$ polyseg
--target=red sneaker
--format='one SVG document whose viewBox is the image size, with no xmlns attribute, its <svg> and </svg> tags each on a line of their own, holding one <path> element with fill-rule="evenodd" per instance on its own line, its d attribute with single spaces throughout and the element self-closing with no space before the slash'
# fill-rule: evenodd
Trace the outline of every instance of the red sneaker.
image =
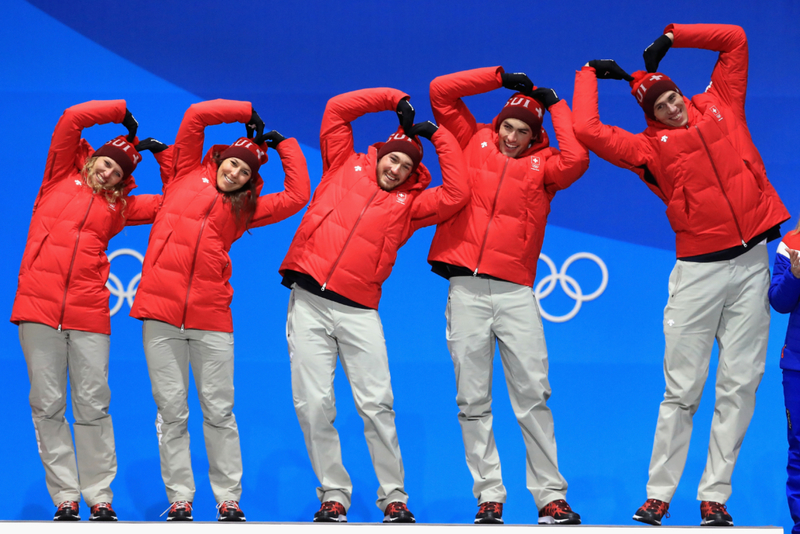
<svg viewBox="0 0 800 534">
<path fill-rule="evenodd" d="M 662 518 L 666 516 L 668 519 L 670 516 L 668 512 L 669 507 L 669 503 L 655 499 L 647 499 L 645 503 L 637 510 L 633 517 L 634 520 L 653 525 L 660 526 Z"/>
<path fill-rule="evenodd" d="M 702 519 L 701 526 L 733 526 L 733 521 L 731 516 L 727 511 L 725 504 L 711 501 L 702 501 L 700 507 L 701 517 Z"/>
<path fill-rule="evenodd" d="M 539 513 L 539 524 L 581 524 L 580 515 L 572 511 L 568 503 L 564 499 L 560 499 L 551 502 L 544 507 Z"/>
<path fill-rule="evenodd" d="M 347 522 L 346 511 L 344 507 L 341 503 L 334 501 L 326 501 L 321 504 L 320 510 L 314 515 L 313 522 Z"/>
<path fill-rule="evenodd" d="M 503 503 L 489 501 L 480 504 L 479 511 L 475 517 L 474 524 L 503 524 L 502 514 L 503 510 Z"/>
</svg>

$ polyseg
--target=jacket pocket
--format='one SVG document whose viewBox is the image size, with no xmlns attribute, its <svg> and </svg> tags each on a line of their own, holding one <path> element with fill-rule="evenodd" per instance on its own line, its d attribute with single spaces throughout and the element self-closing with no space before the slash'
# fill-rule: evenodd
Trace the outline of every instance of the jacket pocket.
<svg viewBox="0 0 800 534">
<path fill-rule="evenodd" d="M 164 240 L 160 247 L 156 249 L 154 257 L 151 266 L 155 266 L 171 238 L 173 232 L 171 231 Z"/>
<path fill-rule="evenodd" d="M 39 257 L 43 249 L 46 242 L 49 238 L 49 233 L 42 240 L 31 254 L 31 258 L 26 265 L 26 270 L 31 268 L 36 261 Z"/>
</svg>

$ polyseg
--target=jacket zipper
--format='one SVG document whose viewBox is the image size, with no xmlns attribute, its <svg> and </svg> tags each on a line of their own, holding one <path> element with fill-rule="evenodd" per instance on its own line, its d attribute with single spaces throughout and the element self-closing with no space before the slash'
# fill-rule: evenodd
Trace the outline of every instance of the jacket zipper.
<svg viewBox="0 0 800 534">
<path fill-rule="evenodd" d="M 490 218 L 485 233 L 474 273 L 473 271 L 473 276 L 477 276 L 488 236 L 489 231 L 496 209 L 497 200 L 507 168 L 509 158 L 507 158 L 498 185 L 495 197 L 493 203 Z"/>
<path fill-rule="evenodd" d="M 61 332 L 65 311 L 66 301 L 71 275 L 74 265 L 80 239 L 81 232 L 90 211 L 95 195 L 92 194 L 83 218 L 79 226 L 71 260 L 66 280 L 61 310 L 58 327 L 57 331 Z"/>
<path fill-rule="evenodd" d="M 325 291 L 327 284 L 332 276 L 348 245 L 367 208 L 380 190 L 376 190 L 364 206 L 349 235 L 330 271 L 321 288 L 321 291 Z"/>
<path fill-rule="evenodd" d="M 695 127 L 707 153 L 713 170 L 720 186 L 720 189 L 728 205 L 732 215 L 733 220 L 740 238 L 740 240 L 744 248 L 747 248 L 747 244 L 743 237 L 739 223 L 731 203 L 726 193 L 721 180 L 715 164 L 708 148 L 708 146 L 698 126 Z"/>
<path fill-rule="evenodd" d="M 181 333 L 184 333 L 185 329 L 186 316 L 188 311 L 188 302 L 190 294 L 195 266 L 201 238 L 207 220 L 219 196 L 219 193 L 215 193 L 215 196 L 204 217 L 199 231 L 190 272 L 189 281 L 187 288 L 186 298 L 185 299 L 184 310 L 181 323 Z"/>
</svg>

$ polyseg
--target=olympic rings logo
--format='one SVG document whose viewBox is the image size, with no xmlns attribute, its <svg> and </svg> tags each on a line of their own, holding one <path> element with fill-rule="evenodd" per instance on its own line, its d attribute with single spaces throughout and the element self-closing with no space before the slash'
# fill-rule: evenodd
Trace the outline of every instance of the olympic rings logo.
<svg viewBox="0 0 800 534">
<path fill-rule="evenodd" d="M 534 291 L 541 315 L 550 322 L 560 323 L 565 322 L 575 317 L 584 302 L 594 300 L 603 293 L 607 286 L 608 280 L 608 270 L 604 262 L 596 255 L 585 251 L 571 255 L 557 272 L 555 264 L 547 255 L 541 253 L 539 259 L 549 266 L 551 273 L 543 278 L 536 284 Z M 592 293 L 585 295 L 577 281 L 566 273 L 568 269 L 576 260 L 585 259 L 594 261 L 598 266 L 602 275 L 602 280 L 598 288 Z M 541 301 L 553 292 L 556 286 L 558 281 L 565 294 L 575 300 L 575 304 L 570 312 L 561 316 L 554 316 L 547 313 L 541 306 Z"/>
<path fill-rule="evenodd" d="M 128 302 L 129 307 L 132 307 L 138 283 L 141 278 L 141 270 L 131 280 L 125 288 L 117 276 L 110 272 L 106 286 L 109 290 L 111 294 L 117 297 L 117 301 L 114 306 L 110 308 L 110 315 L 113 316 L 120 310 L 124 301 Z M 139 260 L 140 264 L 143 264 L 143 255 L 134 249 L 124 248 L 115 251 L 108 256 L 109 262 L 121 255 L 127 255 L 132 256 Z"/>
</svg>

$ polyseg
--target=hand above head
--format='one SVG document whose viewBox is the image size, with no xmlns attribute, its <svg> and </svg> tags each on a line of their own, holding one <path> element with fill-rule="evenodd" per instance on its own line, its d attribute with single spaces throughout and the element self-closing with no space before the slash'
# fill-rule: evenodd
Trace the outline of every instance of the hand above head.
<svg viewBox="0 0 800 534">
<path fill-rule="evenodd" d="M 285 137 L 275 130 L 271 130 L 256 137 L 255 142 L 256 144 L 260 145 L 266 142 L 269 148 L 276 149 L 279 144 L 286 139 Z"/>
<path fill-rule="evenodd" d="M 644 50 L 643 55 L 646 71 L 650 73 L 658 71 L 659 64 L 672 45 L 671 31 L 670 34 L 660 36 Z"/>
<path fill-rule="evenodd" d="M 419 123 L 412 126 L 407 133 L 408 136 L 411 137 L 417 136 L 426 138 L 430 141 L 432 137 L 438 130 L 438 126 L 430 121 L 424 121 L 426 122 Z"/>
<path fill-rule="evenodd" d="M 544 105 L 548 109 L 554 104 L 560 101 L 560 99 L 552 88 L 539 87 L 531 93 L 531 97 L 535 99 Z"/>
<path fill-rule="evenodd" d="M 609 79 L 624 80 L 630 82 L 634 78 L 618 65 L 615 60 L 609 59 L 601 59 L 599 60 L 592 60 L 588 62 L 588 66 L 594 68 L 598 79 Z"/>
<path fill-rule="evenodd" d="M 135 147 L 138 152 L 142 152 L 144 150 L 148 150 L 155 154 L 163 151 L 167 149 L 169 146 L 151 137 L 145 139 L 140 141 Z"/>
<path fill-rule="evenodd" d="M 138 123 L 131 113 L 127 108 L 125 114 L 122 124 L 128 130 L 128 134 L 127 138 L 128 142 L 133 142 L 137 132 L 138 128 Z"/>
<path fill-rule="evenodd" d="M 502 84 L 505 88 L 530 96 L 533 89 L 533 83 L 525 73 L 504 73 L 501 74 Z"/>
<path fill-rule="evenodd" d="M 257 135 L 262 135 L 264 128 L 264 123 L 263 121 L 254 109 L 252 109 L 252 114 L 250 119 L 246 124 L 247 138 L 252 139 Z"/>
<path fill-rule="evenodd" d="M 410 135 L 409 130 L 413 127 L 415 115 L 415 110 L 407 98 L 403 98 L 397 105 L 396 112 L 401 126 L 406 135 Z"/>
</svg>

